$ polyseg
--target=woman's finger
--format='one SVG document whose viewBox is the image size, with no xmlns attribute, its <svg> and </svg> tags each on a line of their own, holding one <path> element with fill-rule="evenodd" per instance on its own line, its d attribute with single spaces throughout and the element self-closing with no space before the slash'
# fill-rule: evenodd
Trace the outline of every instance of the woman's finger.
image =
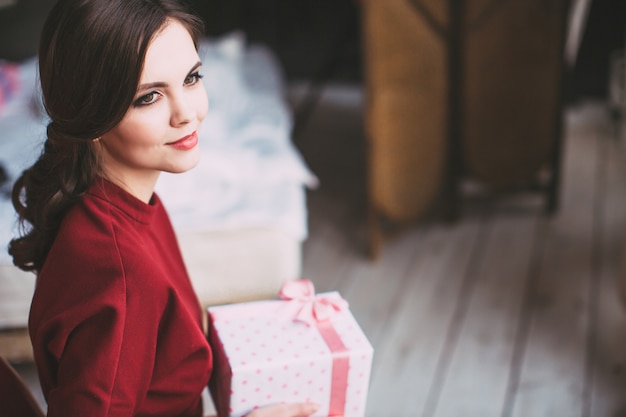
<svg viewBox="0 0 626 417">
<path fill-rule="evenodd" d="M 316 412 L 319 408 L 318 404 L 310 403 L 290 403 L 288 404 L 279 404 L 267 406 L 256 410 L 248 414 L 247 417 L 306 417 Z"/>
</svg>

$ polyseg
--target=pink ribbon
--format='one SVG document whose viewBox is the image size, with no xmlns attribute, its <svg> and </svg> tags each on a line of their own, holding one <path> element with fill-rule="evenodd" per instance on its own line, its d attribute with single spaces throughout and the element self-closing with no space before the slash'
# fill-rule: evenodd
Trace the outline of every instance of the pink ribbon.
<svg viewBox="0 0 626 417">
<path fill-rule="evenodd" d="M 347 301 L 340 297 L 334 297 L 326 295 L 315 295 L 314 285 L 310 280 L 304 279 L 286 281 L 281 288 L 279 295 L 281 299 L 289 301 L 292 305 L 296 303 L 297 307 L 294 307 L 297 311 L 295 319 L 306 323 L 312 325 L 331 319 L 336 314 L 342 310 L 347 309 L 348 305 Z"/>
<path fill-rule="evenodd" d="M 348 350 L 332 325 L 331 321 L 332 317 L 342 310 L 348 309 L 348 302 L 337 296 L 320 295 L 316 296 L 313 284 L 310 280 L 301 279 L 284 282 L 279 295 L 281 299 L 287 300 L 291 304 L 295 304 L 296 315 L 295 320 L 303 321 L 308 325 L 316 325 L 320 334 L 329 348 L 333 355 L 331 397 L 329 407 L 329 416 L 338 416 L 344 414 L 348 382 L 349 360 Z"/>
</svg>

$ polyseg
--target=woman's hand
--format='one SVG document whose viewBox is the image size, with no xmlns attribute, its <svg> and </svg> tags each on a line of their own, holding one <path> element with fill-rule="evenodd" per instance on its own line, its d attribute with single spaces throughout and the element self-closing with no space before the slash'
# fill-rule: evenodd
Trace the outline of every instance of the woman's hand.
<svg viewBox="0 0 626 417">
<path fill-rule="evenodd" d="M 316 412 L 319 407 L 317 404 L 309 403 L 291 403 L 289 404 L 277 404 L 264 407 L 253 411 L 246 415 L 246 417 L 306 417 Z"/>
</svg>

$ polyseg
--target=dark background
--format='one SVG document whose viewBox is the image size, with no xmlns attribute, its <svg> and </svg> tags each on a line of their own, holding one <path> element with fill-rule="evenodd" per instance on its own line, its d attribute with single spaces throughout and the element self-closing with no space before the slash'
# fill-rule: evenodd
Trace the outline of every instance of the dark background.
<svg viewBox="0 0 626 417">
<path fill-rule="evenodd" d="M 359 22 L 360 7 L 357 0 L 186 0 L 205 19 L 208 36 L 216 36 L 237 29 L 244 30 L 251 42 L 264 42 L 272 48 L 281 62 L 289 80 L 321 79 L 327 81 L 362 82 L 362 49 Z M 609 58 L 613 50 L 624 48 L 626 20 L 626 0 L 593 0 L 576 65 L 571 74 L 568 97 L 573 100 L 584 97 L 603 98 L 607 97 Z M 0 58 L 18 61 L 35 55 L 40 28 L 54 0 L 18 0 L 18 4 L 0 9 Z"/>
<path fill-rule="evenodd" d="M 271 46 L 278 55 L 290 79 L 308 79 L 320 76 L 330 80 L 362 81 L 362 48 L 360 34 L 358 1 L 347 0 L 198 0 L 191 3 L 206 21 L 208 34 L 217 35 L 237 28 L 245 30 L 251 40 L 263 42 Z M 572 100 L 585 97 L 607 98 L 609 58 L 613 51 L 624 48 L 626 20 L 626 0 L 593 0 L 590 8 L 586 27 L 581 42 L 576 65 L 571 74 L 568 98 Z"/>
</svg>

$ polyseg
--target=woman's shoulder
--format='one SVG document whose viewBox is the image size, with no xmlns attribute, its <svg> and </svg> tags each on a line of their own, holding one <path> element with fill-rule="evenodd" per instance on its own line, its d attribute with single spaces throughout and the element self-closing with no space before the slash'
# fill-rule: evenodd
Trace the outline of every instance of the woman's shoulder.
<svg viewBox="0 0 626 417">
<path fill-rule="evenodd" d="M 113 235 L 112 224 L 113 220 L 110 207 L 106 203 L 93 201 L 94 199 L 86 194 L 80 201 L 73 205 L 65 215 L 61 223 L 54 242 L 60 241 L 65 246 L 81 251 L 85 249 L 85 245 L 91 243 L 101 245 L 111 239 Z M 73 242 L 81 243 L 76 246 L 69 244 Z"/>
<path fill-rule="evenodd" d="M 31 319 L 37 322 L 58 313 L 85 303 L 91 304 L 95 308 L 97 304 L 112 305 L 111 300 L 123 300 L 125 296 L 124 269 L 120 261 L 113 235 L 105 215 L 91 209 L 81 201 L 72 206 L 64 217 L 38 276 L 35 294 L 31 308 Z"/>
<path fill-rule="evenodd" d="M 151 217 L 149 213 L 143 213 L 140 209 L 133 211 L 133 204 L 129 205 L 112 195 L 104 195 L 100 192 L 87 192 L 78 202 L 73 205 L 65 215 L 57 233 L 42 270 L 45 275 L 51 275 L 63 280 L 57 276 L 64 273 L 68 267 L 67 263 L 72 262 L 71 271 L 75 278 L 67 277 L 67 279 L 111 279 L 115 276 L 124 281 L 126 275 L 139 276 L 146 266 L 145 260 L 154 255 L 150 251 L 152 240 L 163 235 L 154 230 L 156 225 L 144 220 Z"/>
<path fill-rule="evenodd" d="M 88 268 L 99 267 L 103 263 L 107 263 L 109 268 L 112 266 L 117 250 L 110 217 L 107 208 L 86 204 L 82 200 L 72 206 L 63 218 L 47 256 L 42 272 L 48 269 L 66 268 L 63 263 L 71 263 L 73 268 Z"/>
<path fill-rule="evenodd" d="M 97 293 L 107 293 L 120 295 L 128 291 L 127 276 L 136 274 L 136 268 L 131 260 L 141 258 L 142 245 L 135 241 L 134 246 L 131 242 L 138 234 L 127 227 L 120 227 L 118 219 L 119 215 L 107 202 L 99 201 L 86 194 L 81 200 L 71 207 L 64 217 L 38 277 L 38 287 L 54 292 L 53 288 L 72 287 L 73 296 L 84 299 L 101 298 Z"/>
</svg>

